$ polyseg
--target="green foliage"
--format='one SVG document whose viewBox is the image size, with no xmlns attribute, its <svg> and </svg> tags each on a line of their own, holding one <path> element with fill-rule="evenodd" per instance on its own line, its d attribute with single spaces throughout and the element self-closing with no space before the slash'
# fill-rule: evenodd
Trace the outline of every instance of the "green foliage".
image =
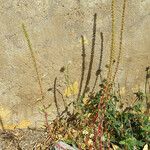
<svg viewBox="0 0 150 150">
<path fill-rule="evenodd" d="M 106 108 L 104 116 L 104 124 L 103 122 L 104 135 L 106 139 L 105 141 L 108 141 L 107 136 L 109 133 L 110 137 L 110 143 L 117 145 L 120 149 L 124 149 L 133 150 L 133 149 L 142 150 L 143 146 L 146 144 L 150 143 L 150 123 L 148 114 L 147 117 L 143 112 L 143 104 L 142 102 L 144 98 L 144 94 L 142 92 L 138 92 L 137 96 L 136 94 L 138 100 L 134 104 L 132 107 L 125 107 L 127 108 L 121 110 L 117 109 L 116 103 L 117 105 L 119 102 L 118 96 L 114 95 L 111 95 L 109 99 L 106 103 Z M 98 105 L 102 96 L 103 90 L 103 85 L 101 85 L 101 90 L 93 96 L 93 95 L 89 97 L 90 98 L 86 100 L 86 104 L 83 99 L 80 104 L 80 109 L 82 110 L 82 114 L 84 114 L 85 115 L 80 115 L 82 120 L 86 119 L 84 118 L 88 116 L 90 116 L 88 118 L 89 122 L 92 121 L 98 111 L 101 116 L 101 110 L 98 110 Z M 98 125 L 96 122 L 96 126 Z"/>
<path fill-rule="evenodd" d="M 143 112 L 143 106 L 144 94 L 140 92 L 136 95 L 135 103 L 131 106 L 119 108 L 117 107 L 120 103 L 120 96 L 114 94 L 110 92 L 109 96 L 104 96 L 106 93 L 106 88 L 107 82 L 103 80 L 103 84 L 100 85 L 100 89 L 97 93 L 89 95 L 88 97 L 80 97 L 76 103 L 74 103 L 74 112 L 72 113 L 67 112 L 67 115 L 63 115 L 59 118 L 56 118 L 50 126 L 50 131 L 52 140 L 51 143 L 53 143 L 53 141 L 57 141 L 61 140 L 71 145 L 75 145 L 75 146 L 84 150 L 89 149 L 99 149 L 99 142 L 101 138 L 103 145 L 107 149 L 109 145 L 113 145 L 117 146 L 121 150 L 143 150 L 144 145 L 150 143 L 150 123 L 149 116 Z M 103 131 L 101 137 L 95 138 L 95 136 L 99 131 L 99 123 L 102 119 L 102 125 Z"/>
<path fill-rule="evenodd" d="M 110 141 L 113 143 L 117 145 L 121 148 L 123 149 L 127 148 L 128 150 L 132 150 L 135 148 L 140 150 L 146 143 L 150 143 L 150 124 L 149 117 L 142 113 L 142 103 L 141 101 L 136 103 L 133 107 L 128 107 L 125 109 L 121 111 L 116 109 L 116 102 L 112 99 L 110 99 L 107 104 L 107 106 L 105 116 L 105 130 L 107 127 L 107 131 L 111 134 Z"/>
</svg>

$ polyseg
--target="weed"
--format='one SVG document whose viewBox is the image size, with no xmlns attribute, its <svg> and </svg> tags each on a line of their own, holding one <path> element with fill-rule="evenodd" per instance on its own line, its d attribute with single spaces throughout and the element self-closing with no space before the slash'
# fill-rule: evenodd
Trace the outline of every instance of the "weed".
<svg viewBox="0 0 150 150">
<path fill-rule="evenodd" d="M 81 102 L 77 102 L 76 106 L 76 110 L 78 110 L 76 114 L 71 114 L 63 115 L 59 118 L 56 118 L 50 125 L 51 129 L 50 131 L 54 139 L 49 141 L 53 146 L 53 141 L 61 140 L 71 145 L 75 145 L 81 149 L 104 149 L 102 148 L 108 149 L 115 145 L 120 149 L 125 149 L 132 150 L 135 148 L 141 150 L 144 146 L 150 142 L 150 130 L 149 125 L 150 127 L 149 117 L 142 113 L 143 105 L 141 101 L 144 97 L 143 93 L 137 92 L 142 94 L 137 94 L 137 98 L 138 100 L 134 103 L 132 107 L 126 107 L 125 109 L 119 110 L 116 106 L 120 99 L 117 95 L 114 95 L 114 93 L 110 93 L 109 99 L 100 103 L 99 100 L 102 100 L 107 82 L 103 82 L 101 85 L 100 91 L 94 95 L 90 95 L 87 99 L 83 98 Z M 95 117 L 98 113 L 98 118 L 95 122 Z M 102 109 L 98 109 L 99 106 Z"/>
<path fill-rule="evenodd" d="M 91 73 L 94 57 L 95 46 L 96 34 L 96 26 L 97 14 L 94 15 L 93 31 L 92 44 L 91 53 L 89 67 L 87 75 L 87 77 L 85 85 L 82 96 L 84 97 L 88 87 L 91 77 Z"/>
<path fill-rule="evenodd" d="M 112 0 L 111 7 L 111 17 L 112 21 L 111 32 L 111 41 L 110 56 L 109 63 L 107 77 L 108 84 L 112 83 L 111 82 L 112 71 L 112 67 L 114 59 L 115 47 L 115 17 L 114 10 L 115 0 Z"/>
<path fill-rule="evenodd" d="M 35 69 L 37 78 L 40 91 L 41 98 L 36 101 L 35 103 L 40 102 L 42 103 L 43 108 L 42 110 L 44 114 L 45 120 L 45 124 L 47 130 L 49 128 L 48 117 L 48 112 L 47 114 L 46 110 L 49 106 L 47 107 L 43 104 L 44 96 L 42 84 L 40 75 L 38 69 L 36 59 L 32 46 L 31 41 L 30 41 L 28 33 L 24 24 L 22 24 L 22 26 L 23 32 L 27 41 L 28 46 L 30 51 L 33 62 L 33 65 Z"/>
<path fill-rule="evenodd" d="M 115 58 L 115 15 L 114 10 L 115 4 L 115 0 L 112 0 L 111 7 L 111 16 L 112 20 L 111 31 L 111 42 L 110 55 L 107 75 L 107 79 L 102 80 L 101 69 L 102 62 L 103 58 L 103 44 L 104 40 L 103 37 L 103 33 L 101 33 L 101 49 L 98 69 L 96 73 L 96 77 L 92 91 L 86 98 L 85 95 L 89 85 L 91 77 L 91 73 L 93 66 L 95 48 L 96 34 L 96 26 L 97 14 L 94 15 L 93 32 L 91 52 L 89 66 L 84 88 L 82 93 L 83 84 L 85 73 L 85 59 L 86 55 L 85 48 L 84 38 L 85 37 L 81 36 L 82 42 L 82 61 L 81 76 L 78 96 L 74 106 L 75 111 L 72 113 L 67 110 L 71 104 L 65 105 L 65 109 L 61 114 L 59 111 L 56 92 L 57 92 L 63 96 L 57 88 L 57 78 L 55 78 L 54 83 L 54 87 L 49 90 L 54 90 L 54 100 L 57 110 L 58 115 L 56 119 L 54 119 L 52 123 L 48 123 L 48 115 L 46 111 L 46 107 L 44 105 L 44 112 L 46 120 L 46 126 L 49 130 L 48 138 L 46 140 L 49 144 L 51 146 L 55 145 L 55 141 L 61 140 L 71 145 L 74 145 L 81 149 L 86 149 L 90 150 L 95 149 L 109 149 L 115 145 L 120 149 L 126 149 L 130 150 L 137 149 L 141 150 L 144 146 L 150 142 L 150 127 L 149 117 L 142 113 L 143 106 L 142 105 L 143 99 L 145 98 L 143 93 L 139 90 L 136 94 L 136 98 L 132 106 L 127 107 L 123 110 L 119 110 L 116 106 L 121 98 L 119 91 L 119 96 L 112 91 L 115 79 L 119 66 L 122 50 L 122 45 L 124 29 L 125 20 L 126 0 L 124 0 L 122 14 L 120 34 L 119 49 L 119 53 L 117 59 L 116 65 L 113 76 L 113 65 Z M 23 29 L 32 57 L 39 82 L 39 86 L 41 90 L 41 94 L 43 98 L 43 92 L 41 83 L 34 55 L 28 35 L 24 25 L 23 24 Z M 95 93 L 93 92 L 98 80 L 98 76 L 100 75 L 101 83 L 99 87 L 99 91 Z M 147 69 L 146 82 L 145 88 L 146 86 L 147 87 L 149 75 L 149 69 Z M 65 74 L 66 84 L 70 85 L 69 76 Z M 61 67 L 60 72 L 65 72 L 65 67 Z M 68 72 L 68 66 L 67 69 Z M 146 94 L 146 88 L 145 89 Z"/>
<path fill-rule="evenodd" d="M 41 96 L 40 100 L 37 101 L 40 101 L 44 99 L 44 95 L 43 90 L 41 79 L 38 68 L 35 56 L 32 46 L 31 41 L 30 41 L 28 33 L 24 24 L 22 24 L 22 26 L 23 32 L 27 41 L 28 46 L 30 51 L 33 62 L 33 65 L 35 69 L 37 78 L 40 91 Z"/>
<path fill-rule="evenodd" d="M 93 88 L 92 89 L 91 93 L 93 93 L 97 83 L 99 75 L 100 77 L 101 83 L 102 81 L 102 76 L 101 71 L 102 73 L 101 65 L 102 67 L 103 52 L 104 42 L 103 33 L 102 32 L 100 33 L 101 37 L 100 35 L 101 39 L 101 45 L 100 56 L 98 68 L 96 72 L 96 77 Z"/>
<path fill-rule="evenodd" d="M 82 42 L 82 64 L 81 77 L 79 88 L 78 96 L 77 97 L 77 101 L 79 99 L 81 92 L 84 78 L 85 70 L 85 56 L 86 58 L 85 47 L 84 36 L 81 36 Z"/>
<path fill-rule="evenodd" d="M 122 11 L 122 18 L 121 23 L 120 36 L 119 51 L 119 53 L 117 59 L 116 66 L 113 78 L 113 83 L 114 81 L 116 76 L 119 66 L 121 56 L 122 50 L 123 35 L 124 31 L 125 17 L 125 13 L 127 0 L 124 0 Z"/>
</svg>

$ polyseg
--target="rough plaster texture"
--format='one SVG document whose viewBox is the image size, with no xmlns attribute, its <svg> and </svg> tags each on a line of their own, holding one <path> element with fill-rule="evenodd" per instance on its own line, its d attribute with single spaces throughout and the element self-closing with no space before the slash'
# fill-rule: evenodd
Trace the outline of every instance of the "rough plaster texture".
<svg viewBox="0 0 150 150">
<path fill-rule="evenodd" d="M 84 35 L 86 39 L 86 52 L 87 50 L 86 71 L 88 66 L 91 42 L 93 18 L 93 14 L 97 12 L 97 35 L 93 74 L 94 77 L 99 58 L 100 42 L 100 32 L 104 32 L 104 61 L 103 66 L 105 66 L 107 62 L 109 54 L 111 34 L 111 15 L 110 11 L 111 5 L 111 0 L 0 0 L 0 114 L 5 124 L 10 125 L 18 125 L 24 124 L 25 126 L 30 125 L 40 124 L 43 118 L 39 111 L 41 107 L 40 103 L 35 103 L 40 96 L 38 84 L 29 49 L 21 27 L 22 23 L 26 25 L 35 55 L 43 85 L 45 97 L 45 103 L 51 103 L 52 105 L 48 110 L 50 118 L 51 120 L 56 112 L 53 100 L 53 93 L 46 90 L 53 87 L 53 82 L 55 77 L 58 76 L 58 87 L 64 94 L 65 87 L 66 87 L 64 78 L 65 75 L 59 71 L 62 66 L 68 67 L 68 73 L 70 82 L 79 82 L 81 66 L 81 43 L 80 36 Z M 121 63 L 117 78 L 121 87 L 122 93 L 127 95 L 132 91 L 144 88 L 145 74 L 145 67 L 149 65 L 150 61 L 150 9 L 150 0 L 128 0 L 127 5 L 125 31 L 124 33 L 123 48 Z M 120 26 L 121 8 L 123 0 L 117 0 L 115 9 L 116 17 L 116 37 L 118 38 Z M 63 103 L 60 95 L 58 94 L 59 105 L 62 106 Z M 116 43 L 116 51 L 118 51 L 118 44 L 119 40 L 117 38 Z M 103 72 L 107 70 L 103 67 Z"/>
</svg>

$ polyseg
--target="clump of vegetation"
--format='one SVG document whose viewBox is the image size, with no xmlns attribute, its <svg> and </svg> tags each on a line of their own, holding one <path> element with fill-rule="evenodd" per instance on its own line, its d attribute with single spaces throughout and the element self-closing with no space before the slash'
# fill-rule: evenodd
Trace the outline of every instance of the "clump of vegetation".
<svg viewBox="0 0 150 150">
<path fill-rule="evenodd" d="M 72 114 L 65 115 L 60 118 L 55 119 L 53 123 L 50 124 L 49 132 L 51 137 L 50 138 L 50 142 L 52 146 L 57 141 L 61 140 L 71 145 L 73 145 L 81 149 L 100 149 L 99 141 L 101 137 L 102 143 L 102 148 L 109 149 L 113 148 L 115 144 L 119 149 L 124 149 L 131 150 L 135 149 L 142 150 L 144 146 L 150 142 L 150 125 L 149 116 L 144 114 L 143 110 L 143 106 L 141 100 L 141 96 L 136 98 L 136 101 L 132 107 L 127 107 L 123 109 L 117 108 L 117 104 L 119 103 L 119 99 L 117 95 L 111 94 L 106 104 L 100 104 L 105 106 L 105 112 L 103 118 L 102 129 L 99 128 L 99 120 L 101 117 L 96 121 L 96 117 L 99 112 L 98 116 L 102 116 L 103 110 L 99 111 L 98 109 L 99 101 L 103 96 L 104 84 L 100 84 L 101 90 L 95 94 L 90 95 L 86 98 L 81 98 L 79 102 L 76 103 L 76 111 Z M 97 134 L 100 134 L 100 137 L 96 139 Z"/>
<path fill-rule="evenodd" d="M 56 105 L 57 111 L 58 116 L 50 124 L 48 121 L 48 114 L 46 108 L 47 108 L 43 103 L 44 96 L 43 91 L 42 85 L 38 71 L 35 58 L 27 32 L 23 24 L 23 30 L 29 46 L 30 52 L 32 56 L 34 66 L 37 76 L 40 92 L 41 90 L 41 97 L 40 102 L 42 102 L 43 107 L 43 111 L 45 118 L 45 125 L 48 136 L 43 145 L 47 145 L 46 148 L 53 147 L 55 143 L 61 140 L 71 145 L 80 149 L 87 150 L 109 149 L 113 148 L 115 150 L 117 149 L 134 150 L 134 149 L 141 150 L 143 149 L 144 145 L 150 143 L 150 121 L 148 115 L 143 112 L 143 99 L 146 98 L 146 102 L 148 103 L 148 93 L 145 97 L 141 91 L 136 93 L 136 99 L 133 105 L 127 107 L 123 109 L 123 107 L 118 108 L 118 104 L 120 103 L 121 99 L 120 95 L 114 94 L 112 89 L 118 71 L 122 50 L 123 33 L 124 29 L 125 16 L 126 0 L 124 0 L 122 11 L 121 27 L 120 32 L 119 50 L 117 59 L 115 56 L 115 18 L 114 7 L 116 1 L 112 0 L 111 10 L 112 22 L 112 34 L 111 39 L 110 58 L 108 67 L 107 77 L 106 79 L 102 78 L 102 68 L 103 52 L 104 48 L 103 41 L 103 34 L 101 31 L 101 46 L 99 63 L 98 68 L 96 72 L 96 78 L 92 89 L 90 92 L 89 86 L 91 77 L 91 73 L 93 66 L 96 38 L 96 22 L 97 14 L 94 15 L 92 42 L 90 58 L 88 70 L 87 77 L 85 78 L 85 64 L 86 52 L 84 40 L 84 35 L 81 36 L 82 44 L 82 58 L 81 79 L 80 83 L 79 90 L 76 101 L 73 102 L 74 109 L 73 112 L 69 112 L 69 107 L 72 103 L 67 106 L 65 105 L 65 110 L 61 113 L 58 108 L 58 104 L 56 96 L 57 92 L 63 96 L 56 87 L 57 78 L 55 78 L 54 85 L 52 89 L 54 93 L 54 101 Z M 100 83 L 98 92 L 95 92 L 96 83 Z M 63 66 L 60 71 L 64 73 L 65 69 Z M 83 80 L 85 79 L 85 84 L 83 87 Z M 98 80 L 100 76 L 100 82 Z M 147 86 L 147 79 L 146 84 Z"/>
</svg>

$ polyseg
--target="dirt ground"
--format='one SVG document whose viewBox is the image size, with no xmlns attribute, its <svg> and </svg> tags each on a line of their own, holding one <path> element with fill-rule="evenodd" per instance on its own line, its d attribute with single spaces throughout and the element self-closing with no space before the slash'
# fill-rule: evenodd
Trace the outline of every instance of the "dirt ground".
<svg viewBox="0 0 150 150">
<path fill-rule="evenodd" d="M 4 131 L 0 130 L 0 150 L 37 150 L 37 147 L 40 147 L 44 142 L 47 136 L 47 133 L 42 129 L 39 130 L 35 129 L 26 129 L 22 130 L 20 129 L 16 129 L 13 131 Z"/>
</svg>

